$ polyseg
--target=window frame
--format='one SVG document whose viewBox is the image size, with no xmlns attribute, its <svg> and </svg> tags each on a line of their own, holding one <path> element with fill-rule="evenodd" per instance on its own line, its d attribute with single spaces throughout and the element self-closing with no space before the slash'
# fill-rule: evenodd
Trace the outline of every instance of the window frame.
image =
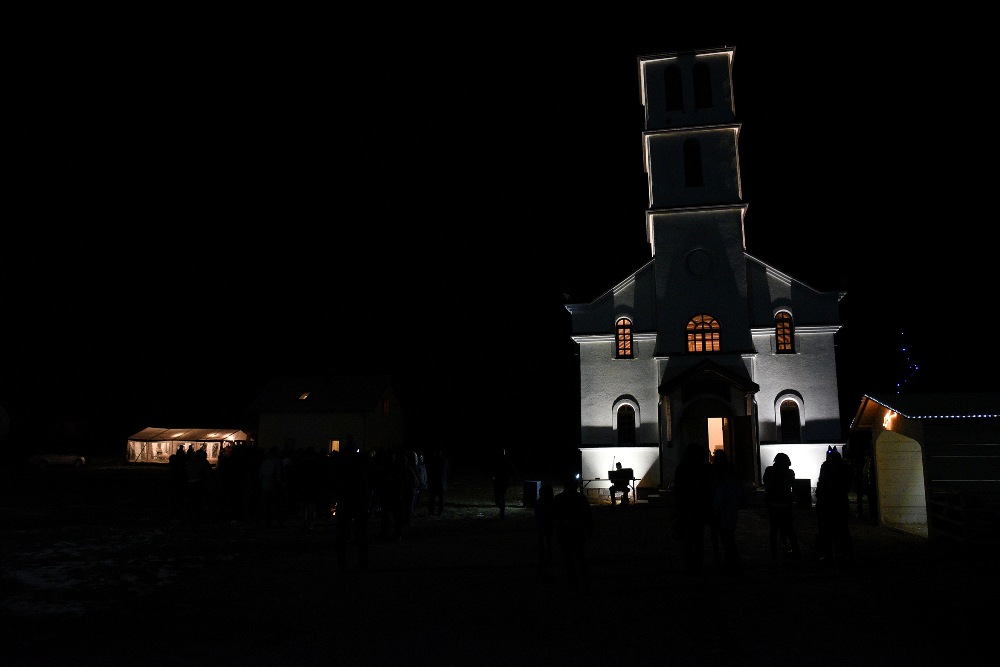
<svg viewBox="0 0 1000 667">
<path fill-rule="evenodd" d="M 795 354 L 794 327 L 794 320 L 790 312 L 786 310 L 780 310 L 774 315 L 775 325 L 775 350 L 777 354 Z"/>
<path fill-rule="evenodd" d="M 686 329 L 687 352 L 698 354 L 717 352 L 721 352 L 721 326 L 716 318 L 706 313 L 701 313 L 694 316 L 687 322 Z"/>
<path fill-rule="evenodd" d="M 615 343 L 616 341 L 615 356 L 616 359 L 634 359 L 634 343 L 632 333 L 632 319 L 623 316 L 616 319 L 615 326 Z"/>
</svg>

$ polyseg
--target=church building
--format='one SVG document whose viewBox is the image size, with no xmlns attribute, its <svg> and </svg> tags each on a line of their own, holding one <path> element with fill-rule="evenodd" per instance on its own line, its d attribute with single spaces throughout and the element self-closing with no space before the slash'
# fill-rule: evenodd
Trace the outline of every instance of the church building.
<svg viewBox="0 0 1000 667">
<path fill-rule="evenodd" d="M 694 443 L 727 453 L 744 483 L 756 484 L 778 450 L 789 454 L 798 477 L 810 479 L 813 488 L 828 446 L 842 446 L 834 336 L 840 327 L 839 302 L 844 293 L 818 291 L 746 252 L 743 224 L 748 205 L 742 199 L 739 157 L 740 124 L 736 122 L 732 80 L 734 48 L 719 48 L 638 57 L 639 75 L 645 122 L 641 145 L 649 190 L 645 224 L 651 259 L 590 303 L 567 304 L 573 340 L 579 349 L 581 480 L 588 496 L 606 494 L 608 473 L 618 461 L 635 472 L 639 498 L 669 487 L 686 446 Z"/>
</svg>

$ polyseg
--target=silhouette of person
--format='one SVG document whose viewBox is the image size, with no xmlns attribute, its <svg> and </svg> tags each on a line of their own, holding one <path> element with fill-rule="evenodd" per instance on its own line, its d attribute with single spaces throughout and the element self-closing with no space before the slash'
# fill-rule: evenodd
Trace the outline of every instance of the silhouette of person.
<svg viewBox="0 0 1000 667">
<path fill-rule="evenodd" d="M 347 438 L 347 449 L 342 451 L 338 467 L 336 526 L 335 544 L 338 568 L 343 571 L 347 566 L 348 545 L 353 541 L 357 550 L 358 564 L 362 570 L 368 569 L 369 563 L 368 542 L 369 496 L 371 477 L 369 465 L 371 459 L 353 444 L 353 439 Z"/>
<path fill-rule="evenodd" d="M 622 462 L 616 462 L 616 468 L 615 472 L 620 475 L 612 475 L 612 483 L 609 490 L 612 506 L 616 506 L 616 493 L 622 493 L 622 506 L 626 507 L 630 506 L 629 499 L 629 493 L 630 489 L 629 484 L 631 480 L 622 475 Z"/>
<path fill-rule="evenodd" d="M 402 523 L 401 501 L 404 491 L 404 468 L 400 460 L 401 454 L 394 451 L 385 450 L 377 453 L 375 460 L 375 474 L 378 496 L 380 527 L 380 538 L 385 539 L 401 539 Z"/>
<path fill-rule="evenodd" d="M 408 459 L 413 471 L 415 482 L 412 497 L 411 512 L 414 516 L 418 513 L 421 495 L 427 492 L 428 488 L 428 478 L 425 458 L 422 453 L 415 451 L 408 454 Z"/>
<path fill-rule="evenodd" d="M 741 574 L 741 561 L 736 542 L 736 532 L 739 511 L 742 504 L 743 496 L 742 486 L 737 478 L 735 466 L 729 461 L 724 450 L 718 449 L 713 454 L 711 467 L 713 474 L 713 529 L 717 532 L 724 556 L 724 567 L 727 574 L 737 577 Z"/>
<path fill-rule="evenodd" d="M 772 464 L 765 469 L 763 476 L 765 506 L 769 522 L 769 534 L 770 554 L 772 558 L 777 558 L 779 541 L 788 555 L 798 555 L 799 551 L 797 536 L 794 526 L 794 515 L 793 510 L 795 473 L 791 467 L 791 461 L 787 454 L 780 452 L 775 457 Z"/>
<path fill-rule="evenodd" d="M 202 519 L 212 469 L 207 458 L 207 453 L 204 446 L 196 450 L 189 450 L 185 457 L 185 465 L 187 481 L 187 519 L 193 523 L 199 523 Z"/>
<path fill-rule="evenodd" d="M 535 520 L 538 542 L 538 561 L 540 576 L 547 577 L 552 558 L 555 525 L 554 516 L 554 489 L 551 483 L 547 482 L 542 484 L 539 490 L 539 494 L 534 506 Z"/>
<path fill-rule="evenodd" d="M 432 516 L 435 512 L 439 515 L 443 514 L 445 494 L 446 490 L 449 461 L 441 448 L 435 448 L 427 458 L 426 464 L 427 472 L 428 514 Z"/>
<path fill-rule="evenodd" d="M 836 447 L 828 448 L 826 459 L 820 468 L 816 492 L 816 506 L 818 529 L 818 548 L 821 560 L 827 560 L 835 557 L 844 561 L 850 561 L 853 556 L 853 544 L 849 528 L 850 501 L 848 496 L 850 485 L 849 473 L 841 455 Z"/>
<path fill-rule="evenodd" d="M 491 473 L 494 503 L 499 510 L 499 518 L 505 518 L 506 502 L 506 494 L 514 475 L 513 466 L 507 454 L 505 449 L 501 447 L 498 449 L 492 462 Z"/>
<path fill-rule="evenodd" d="M 168 460 L 168 466 L 171 483 L 171 510 L 170 514 L 172 518 L 180 519 L 186 517 L 187 487 L 186 456 L 185 448 L 182 444 Z"/>
<path fill-rule="evenodd" d="M 593 532 L 593 519 L 589 501 L 581 492 L 575 475 L 568 475 L 564 482 L 563 491 L 553 497 L 554 533 L 569 582 L 576 587 L 586 585 L 589 574 L 589 565 L 586 550 L 587 542 Z"/>
<path fill-rule="evenodd" d="M 708 461 L 708 449 L 703 443 L 692 442 L 688 444 L 681 462 L 675 470 L 674 490 L 676 527 L 676 533 L 682 544 L 682 552 L 686 570 L 690 573 L 700 573 L 703 567 L 704 555 L 704 538 L 705 528 L 711 510 L 713 489 Z"/>
<path fill-rule="evenodd" d="M 261 463 L 258 474 L 260 483 L 260 520 L 266 528 L 274 524 L 281 528 L 284 524 L 284 505 L 283 501 L 286 483 L 285 467 L 282 460 L 281 451 L 278 446 L 272 446 Z"/>
<path fill-rule="evenodd" d="M 219 484 L 222 518 L 227 521 L 234 522 L 242 518 L 242 480 L 241 461 L 237 448 L 240 444 L 234 443 L 228 443 L 222 447 L 216 466 L 216 474 Z"/>
<path fill-rule="evenodd" d="M 856 478 L 856 496 L 857 518 L 862 520 L 869 519 L 874 522 L 878 520 L 878 512 L 875 502 L 875 477 L 874 462 L 871 449 L 869 446 L 865 451 L 864 459 Z M 864 508 L 866 500 L 868 507 L 868 517 L 866 517 Z"/>
<path fill-rule="evenodd" d="M 303 525 L 306 529 L 312 529 L 321 514 L 323 483 L 323 461 L 313 446 L 307 446 L 301 453 L 294 466 L 299 489 L 300 507 L 302 511 Z"/>
<path fill-rule="evenodd" d="M 401 539 L 402 528 L 410 526 L 413 512 L 414 504 L 419 493 L 419 471 L 417 465 L 415 452 L 404 452 L 399 455 L 398 463 L 400 468 L 399 477 L 400 484 L 394 519 L 397 540 Z"/>
</svg>

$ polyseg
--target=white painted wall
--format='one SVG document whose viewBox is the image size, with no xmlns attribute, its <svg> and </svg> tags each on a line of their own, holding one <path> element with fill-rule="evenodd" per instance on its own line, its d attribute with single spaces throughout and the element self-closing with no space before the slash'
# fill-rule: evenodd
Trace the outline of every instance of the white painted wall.
<svg viewBox="0 0 1000 667">
<path fill-rule="evenodd" d="M 827 449 L 831 446 L 836 446 L 839 452 L 843 453 L 843 443 L 835 442 L 828 443 L 792 444 L 769 444 L 760 446 L 760 469 L 762 475 L 764 470 L 773 463 L 775 455 L 782 452 L 788 455 L 791 462 L 791 467 L 795 472 L 796 479 L 809 479 L 811 488 L 814 496 L 819 474 L 820 467 L 826 459 Z"/>
<path fill-rule="evenodd" d="M 918 442 L 892 431 L 882 431 L 875 441 L 875 458 L 878 482 L 879 519 L 883 525 L 926 537 L 928 533 L 928 523 L 921 447 Z"/>
<path fill-rule="evenodd" d="M 658 464 L 658 447 L 618 447 L 580 448 L 581 456 L 581 482 L 588 481 L 586 489 L 606 489 L 610 487 L 610 482 L 606 480 L 609 471 L 613 469 L 616 462 L 621 462 L 623 468 L 632 468 L 635 477 L 640 480 L 636 485 L 642 487 L 659 488 L 660 484 Z"/>
</svg>

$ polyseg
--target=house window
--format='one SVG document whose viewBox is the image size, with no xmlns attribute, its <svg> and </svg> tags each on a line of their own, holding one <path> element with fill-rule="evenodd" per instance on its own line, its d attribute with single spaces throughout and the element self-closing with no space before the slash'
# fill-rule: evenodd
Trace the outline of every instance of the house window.
<svg viewBox="0 0 1000 667">
<path fill-rule="evenodd" d="M 685 179 L 685 185 L 689 187 L 700 186 L 704 185 L 702 169 L 702 160 L 700 142 L 695 139 L 687 139 L 683 144 Z"/>
<path fill-rule="evenodd" d="M 694 65 L 693 71 L 694 89 L 695 107 L 700 109 L 703 108 L 711 108 L 713 104 L 712 96 L 711 75 L 708 64 L 704 62 L 699 62 Z"/>
<path fill-rule="evenodd" d="M 775 316 L 775 323 L 777 346 L 777 353 L 782 354 L 790 354 L 794 353 L 794 349 L 793 324 L 791 315 L 786 311 L 780 311 Z"/>
<path fill-rule="evenodd" d="M 618 445 L 634 445 L 636 441 L 635 414 L 635 410 L 631 405 L 625 404 L 620 407 L 617 413 L 617 423 Z"/>
<path fill-rule="evenodd" d="M 667 67 L 664 71 L 664 90 L 666 111 L 672 111 L 683 110 L 683 93 L 681 73 L 678 66 L 674 65 Z"/>
<path fill-rule="evenodd" d="M 720 351 L 720 325 L 711 315 L 701 314 L 694 317 L 687 323 L 687 338 L 688 352 L 713 352 Z"/>
<path fill-rule="evenodd" d="M 633 358 L 632 341 L 632 322 L 627 318 L 619 318 L 616 323 L 616 358 Z"/>
<path fill-rule="evenodd" d="M 389 398 L 383 398 L 381 407 L 382 417 L 388 417 L 389 413 Z"/>
<path fill-rule="evenodd" d="M 786 399 L 781 402 L 780 407 L 780 412 L 781 426 L 780 430 L 782 443 L 797 443 L 801 442 L 801 422 L 798 404 L 795 401 Z"/>
</svg>

